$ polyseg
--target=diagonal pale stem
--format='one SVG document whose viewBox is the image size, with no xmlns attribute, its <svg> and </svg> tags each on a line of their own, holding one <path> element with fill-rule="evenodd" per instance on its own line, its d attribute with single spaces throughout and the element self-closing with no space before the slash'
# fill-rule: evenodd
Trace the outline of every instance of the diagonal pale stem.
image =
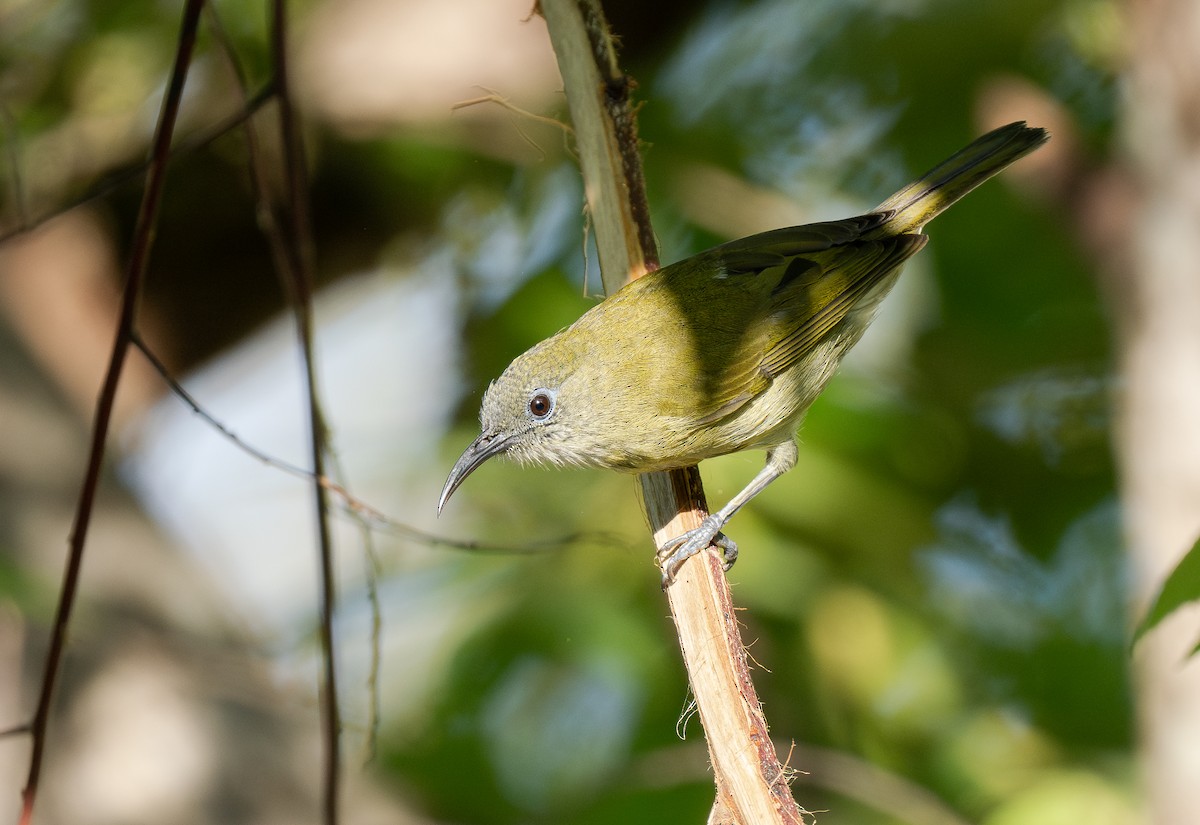
<svg viewBox="0 0 1200 825">
<path fill-rule="evenodd" d="M 707 740 L 718 794 L 708 822 L 746 825 L 798 824 L 803 821 L 771 742 L 748 669 L 731 597 L 719 554 L 710 550 L 688 560 L 666 592 Z M 598 0 L 541 0 L 539 7 L 547 23 L 567 96 L 606 289 L 610 294 L 627 281 L 657 267 L 657 251 L 654 244 L 637 145 L 636 119 L 628 99 L 631 83 L 618 67 L 612 40 Z M 667 539 L 699 526 L 707 508 L 697 467 L 639 476 L 643 502 L 657 546 Z"/>
</svg>

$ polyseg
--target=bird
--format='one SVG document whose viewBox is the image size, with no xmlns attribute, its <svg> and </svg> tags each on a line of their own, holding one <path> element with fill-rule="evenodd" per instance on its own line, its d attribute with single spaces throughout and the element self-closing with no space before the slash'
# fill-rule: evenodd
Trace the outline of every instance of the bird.
<svg viewBox="0 0 1200 825">
<path fill-rule="evenodd" d="M 520 354 L 484 392 L 480 414 L 481 432 L 451 468 L 437 503 L 438 515 L 465 479 L 488 459 L 503 454 L 523 464 L 580 465 L 633 473 L 678 469 L 712 457 L 753 449 L 766 450 L 766 465 L 725 506 L 703 518 L 700 526 L 664 543 L 655 553 L 666 588 L 685 560 L 712 545 L 723 551 L 726 571 L 737 557 L 737 545 L 721 531 L 734 514 L 798 462 L 798 432 L 804 414 L 835 373 L 844 355 L 860 338 L 907 261 L 927 244 L 926 224 L 974 188 L 1046 142 L 1049 133 L 1017 121 L 986 133 L 869 212 L 851 218 L 776 229 L 725 243 L 637 278 L 581 315 L 575 323 Z"/>
</svg>

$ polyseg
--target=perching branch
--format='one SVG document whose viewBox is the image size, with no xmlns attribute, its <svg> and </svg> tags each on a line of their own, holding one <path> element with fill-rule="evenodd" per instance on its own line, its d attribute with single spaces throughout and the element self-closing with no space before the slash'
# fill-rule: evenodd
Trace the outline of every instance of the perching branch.
<svg viewBox="0 0 1200 825">
<path fill-rule="evenodd" d="M 667 594 L 709 748 L 718 795 L 708 822 L 743 825 L 802 824 L 802 811 L 792 798 L 785 770 L 779 763 L 752 683 L 721 556 L 711 549 L 684 563 Z M 594 224 L 604 282 L 607 293 L 658 266 L 638 146 L 636 119 L 629 97 L 634 84 L 618 67 L 612 38 L 598 0 L 541 0 L 540 4 L 559 63 L 577 143 L 591 218 Z M 641 490 L 656 546 L 699 525 L 707 510 L 698 470 L 692 467 L 681 470 L 640 475 Z"/>
<path fill-rule="evenodd" d="M 122 371 L 134 329 L 139 297 L 147 268 L 158 217 L 172 138 L 184 85 L 194 46 L 199 16 L 204 0 L 186 0 L 175 61 L 160 113 L 152 148 L 151 161 L 134 232 L 116 335 L 109 364 L 97 403 L 88 460 L 69 541 L 69 548 L 36 710 L 30 726 L 32 745 L 28 774 L 22 797 L 21 825 L 31 823 L 44 754 L 50 710 L 64 651 L 72 610 L 75 602 L 86 541 L 105 452 L 109 426 Z"/>
</svg>

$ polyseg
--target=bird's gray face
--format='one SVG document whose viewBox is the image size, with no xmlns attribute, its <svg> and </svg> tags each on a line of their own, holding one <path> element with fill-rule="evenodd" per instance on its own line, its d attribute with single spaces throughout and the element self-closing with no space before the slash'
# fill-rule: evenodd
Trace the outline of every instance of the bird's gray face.
<svg viewBox="0 0 1200 825">
<path fill-rule="evenodd" d="M 480 415 L 483 432 L 467 448 L 452 469 L 445 483 L 438 504 L 439 515 L 449 498 L 469 474 L 494 455 L 507 454 L 521 462 L 548 461 L 554 463 L 564 462 L 553 448 L 561 420 L 558 382 L 551 382 L 543 372 L 539 378 L 531 375 L 519 358 L 490 386 L 485 394 Z"/>
</svg>

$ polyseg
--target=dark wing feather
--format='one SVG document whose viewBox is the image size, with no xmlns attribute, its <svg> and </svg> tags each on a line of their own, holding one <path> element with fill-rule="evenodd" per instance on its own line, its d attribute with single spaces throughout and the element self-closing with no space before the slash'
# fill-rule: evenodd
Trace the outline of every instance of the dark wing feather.
<svg viewBox="0 0 1200 825">
<path fill-rule="evenodd" d="M 819 268 L 819 275 L 780 291 L 770 313 L 781 320 L 779 326 L 784 333 L 767 345 L 760 367 L 769 378 L 780 374 L 804 358 L 862 301 L 926 243 L 926 235 L 902 235 L 873 241 L 861 241 L 837 247 L 811 257 Z"/>
<path fill-rule="evenodd" d="M 887 220 L 887 213 L 874 213 L 844 220 L 775 230 L 724 244 L 655 273 L 655 290 L 664 302 L 663 317 L 678 317 L 684 339 L 692 341 L 688 378 L 658 397 L 659 413 L 689 417 L 701 426 L 714 423 L 734 414 L 769 387 L 773 378 L 801 360 L 877 285 L 925 243 L 925 236 L 914 235 L 863 241 L 862 234 L 878 228 Z M 698 286 L 695 279 L 715 279 L 716 283 Z M 687 304 L 685 313 L 674 308 Z"/>
<path fill-rule="evenodd" d="M 767 268 L 786 263 L 788 259 L 809 253 L 818 252 L 858 240 L 862 235 L 879 227 L 890 217 L 890 212 L 868 214 L 840 220 L 772 230 L 725 243 L 702 254 L 718 256 L 728 274 L 756 274 Z"/>
</svg>

